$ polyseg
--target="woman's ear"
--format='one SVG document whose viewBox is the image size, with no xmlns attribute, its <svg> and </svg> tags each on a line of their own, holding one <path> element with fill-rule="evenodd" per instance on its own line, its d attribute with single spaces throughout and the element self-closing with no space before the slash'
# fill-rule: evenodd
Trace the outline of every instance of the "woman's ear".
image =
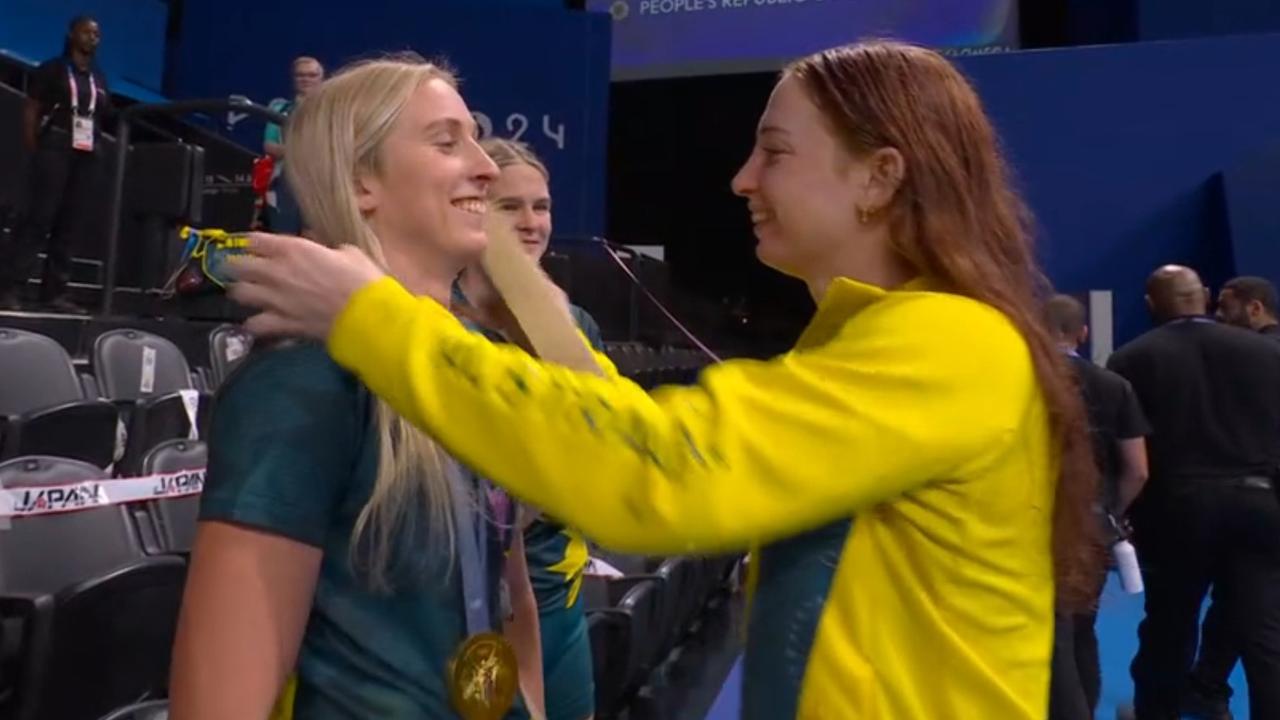
<svg viewBox="0 0 1280 720">
<path fill-rule="evenodd" d="M 892 202 L 902 184 L 906 172 L 905 159 L 896 148 L 884 147 L 873 151 L 867 159 L 868 170 L 864 210 L 873 214 L 889 206 Z"/>
<path fill-rule="evenodd" d="M 373 212 L 378 207 L 381 187 L 376 178 L 365 172 L 359 172 L 354 179 L 354 187 L 358 209 L 363 213 Z"/>
</svg>

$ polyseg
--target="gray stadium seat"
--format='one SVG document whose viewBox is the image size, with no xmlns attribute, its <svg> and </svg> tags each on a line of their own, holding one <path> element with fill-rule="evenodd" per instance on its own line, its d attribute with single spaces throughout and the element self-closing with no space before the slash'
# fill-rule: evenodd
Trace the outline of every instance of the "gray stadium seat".
<svg viewBox="0 0 1280 720">
<path fill-rule="evenodd" d="M 212 389 L 216 390 L 247 356 L 252 347 L 253 337 L 238 326 L 225 323 L 211 331 L 209 337 L 210 366 L 212 373 Z"/>
<path fill-rule="evenodd" d="M 162 552 L 189 555 L 194 540 L 198 516 L 200 499 L 198 494 L 186 497 L 163 499 L 149 503 Z M 180 439 L 174 439 L 162 443 L 151 449 L 143 460 L 142 470 L 144 474 L 172 473 L 183 470 L 202 469 L 207 465 L 207 447 L 203 442 Z"/>
<path fill-rule="evenodd" d="M 80 373 L 80 382 L 83 394 L 86 399 L 102 399 L 102 397 L 95 378 L 90 374 Z"/>
<path fill-rule="evenodd" d="M 8 530 L 0 530 L 0 594 L 14 591 L 51 593 L 126 565 L 142 557 L 143 553 L 128 518 L 120 506 L 108 506 L 78 511 L 15 519 Z M 61 458 L 36 456 L 19 458 L 0 463 L 0 487 L 40 487 L 106 479 L 104 471 L 87 463 Z"/>
<path fill-rule="evenodd" d="M 628 678 L 630 660 L 631 622 L 626 614 L 611 610 L 587 612 L 587 621 L 592 653 L 596 708 L 596 717 L 614 717 L 623 709 L 629 689 Z"/>
<path fill-rule="evenodd" d="M 117 466 L 118 474 L 126 476 L 141 474 L 142 459 L 153 447 L 167 440 L 189 438 L 190 425 L 180 391 L 196 390 L 187 360 L 179 348 L 167 339 L 136 329 L 117 329 L 103 334 L 95 340 L 93 354 L 95 376 L 104 395 L 120 405 L 127 419 L 128 440 L 123 457 Z M 211 395 L 201 391 L 197 428 L 202 432 L 209 415 Z"/>
<path fill-rule="evenodd" d="M 29 331 L 0 327 L 0 375 L 7 380 L 0 384 L 0 413 L 8 415 L 84 399 L 83 390 L 73 364 L 63 347 L 51 338 Z"/>
<path fill-rule="evenodd" d="M 112 404 L 86 395 L 81 380 L 65 350 L 55 340 L 39 334 L 17 329 L 0 328 L 0 378 L 5 378 L 0 386 L 0 460 L 27 455 L 52 455 L 82 460 L 104 468 L 111 465 L 115 454 L 118 412 Z"/>
<path fill-rule="evenodd" d="M 654 574 L 664 580 L 664 589 L 660 625 L 666 631 L 656 651 L 657 656 L 663 656 L 675 646 L 689 627 L 696 614 L 706 600 L 704 588 L 699 585 L 704 565 L 701 560 L 695 558 L 677 557 L 664 560 Z"/>
<path fill-rule="evenodd" d="M 93 366 L 98 385 L 105 397 L 114 400 L 139 400 L 168 394 L 181 390 L 194 389 L 187 360 L 180 349 L 169 340 L 140 330 L 122 328 L 104 333 L 95 340 L 93 350 Z"/>
<path fill-rule="evenodd" d="M 597 715 L 603 717 L 615 715 L 644 683 L 655 664 L 654 656 L 657 652 L 660 639 L 655 637 L 655 622 L 660 622 L 663 582 L 657 579 L 637 578 L 614 608 L 588 612 L 588 629 L 591 637 L 594 661 L 597 684 Z"/>
<path fill-rule="evenodd" d="M 118 476 L 136 476 L 147 472 L 143 467 L 145 458 L 157 446 L 168 441 L 189 438 L 191 426 L 185 403 L 180 393 L 172 393 L 167 395 L 139 400 L 127 408 L 128 422 L 128 439 L 123 456 L 117 465 Z M 199 404 L 196 417 L 197 434 L 202 437 L 210 421 L 212 406 L 212 397 L 207 393 L 199 393 Z"/>
<path fill-rule="evenodd" d="M 0 626 L 4 626 L 5 645 L 12 634 L 19 641 L 0 658 L 0 667 L 14 678 L 10 691 L 0 695 L 0 716 L 8 720 L 44 720 L 48 718 L 99 718 L 141 698 L 165 696 L 169 659 L 185 575 L 185 563 L 178 557 L 143 557 L 126 514 L 117 505 L 12 520 L 10 529 L 0 530 Z M 31 457 L 0 463 L 0 487 L 36 487 L 101 480 L 104 471 L 87 464 L 59 458 Z"/>
</svg>

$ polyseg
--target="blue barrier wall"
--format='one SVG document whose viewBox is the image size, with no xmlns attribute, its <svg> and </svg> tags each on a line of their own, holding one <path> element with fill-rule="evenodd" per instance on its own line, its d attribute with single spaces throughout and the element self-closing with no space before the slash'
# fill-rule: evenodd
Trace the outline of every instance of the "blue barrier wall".
<svg viewBox="0 0 1280 720">
<path fill-rule="evenodd" d="M 429 57 L 445 56 L 461 73 L 463 93 L 473 111 L 481 113 L 496 135 L 519 134 L 543 156 L 552 171 L 558 235 L 598 234 L 603 231 L 604 165 L 608 91 L 609 17 L 509 2 L 502 5 L 394 0 L 356 4 L 346 0 L 284 0 L 268 3 L 228 3 L 217 0 L 187 0 L 180 42 L 172 70 L 172 94 L 181 97 L 243 95 L 262 103 L 290 93 L 290 60 L 300 54 L 314 55 L 332 70 L 353 59 L 409 48 Z M 246 121 L 237 125 L 236 137 L 253 148 L 261 147 L 262 124 Z"/>
<path fill-rule="evenodd" d="M 1280 36 L 1243 36 L 1205 40 L 1068 49 L 963 58 L 959 61 L 977 85 L 1002 136 L 1011 161 L 1042 228 L 1042 254 L 1056 284 L 1068 290 L 1114 289 L 1117 341 L 1123 342 L 1149 327 L 1141 292 L 1146 275 L 1160 263 L 1179 262 L 1196 266 L 1213 286 L 1235 273 L 1259 272 L 1257 267 L 1235 267 L 1220 173 L 1280 138 L 1280 94 L 1270 91 L 1280 59 Z M 1274 203 L 1280 204 L 1280 190 L 1273 190 Z"/>
<path fill-rule="evenodd" d="M 100 21 L 104 38 L 99 53 L 99 61 L 116 91 L 129 95 L 150 95 L 146 91 L 158 92 L 161 88 L 164 61 L 165 35 L 168 9 L 164 0 L 3 0 L 0 4 L 0 51 L 25 62 L 36 64 L 60 54 L 69 19 L 81 14 L 91 14 Z"/>
<path fill-rule="evenodd" d="M 1270 278 L 1275 282 L 1280 281 L 1280 136 L 1274 143 L 1251 153 L 1240 162 L 1224 171 L 1222 185 L 1233 258 L 1237 267 L 1246 272 Z"/>
</svg>

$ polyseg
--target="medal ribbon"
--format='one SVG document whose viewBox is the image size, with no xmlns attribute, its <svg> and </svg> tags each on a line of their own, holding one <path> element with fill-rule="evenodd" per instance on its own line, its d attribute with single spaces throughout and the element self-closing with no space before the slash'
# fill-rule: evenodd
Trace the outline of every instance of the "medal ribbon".
<svg viewBox="0 0 1280 720">
<path fill-rule="evenodd" d="M 477 498 L 465 474 L 455 465 L 451 474 L 454 480 L 453 505 L 466 623 L 468 636 L 489 631 L 492 625 L 489 604 L 485 522 L 483 516 L 476 511 L 475 503 L 484 501 Z"/>
</svg>

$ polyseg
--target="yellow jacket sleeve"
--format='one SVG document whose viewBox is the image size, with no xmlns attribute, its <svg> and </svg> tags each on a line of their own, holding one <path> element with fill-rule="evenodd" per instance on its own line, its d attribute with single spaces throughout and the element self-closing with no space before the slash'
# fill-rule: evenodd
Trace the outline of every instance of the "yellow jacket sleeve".
<svg viewBox="0 0 1280 720">
<path fill-rule="evenodd" d="M 463 462 L 526 501 L 607 546 L 633 553 L 685 553 L 740 549 L 812 528 L 932 482 L 944 481 L 997 457 L 1027 410 L 1032 385 L 1029 356 L 1020 337 L 1003 316 L 977 302 L 931 293 L 903 293 L 904 299 L 879 302 L 853 315 L 824 343 L 765 362 L 734 360 L 704 370 L 697 386 L 661 388 L 651 395 L 615 373 L 600 377 L 541 362 L 513 347 L 496 345 L 466 330 L 442 305 L 412 296 L 389 277 L 359 290 L 337 320 L 329 340 L 330 353 L 411 422 L 426 431 Z"/>
</svg>

